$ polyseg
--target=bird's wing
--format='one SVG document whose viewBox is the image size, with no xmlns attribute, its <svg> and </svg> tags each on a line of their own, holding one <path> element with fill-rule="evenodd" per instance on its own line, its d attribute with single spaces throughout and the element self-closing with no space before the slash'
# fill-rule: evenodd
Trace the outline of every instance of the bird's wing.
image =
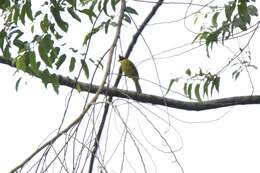
<svg viewBox="0 0 260 173">
<path fill-rule="evenodd" d="M 129 60 L 129 65 L 132 67 L 133 73 L 132 75 L 138 78 L 139 78 L 139 75 L 137 69 L 134 64 L 130 61 Z"/>
</svg>

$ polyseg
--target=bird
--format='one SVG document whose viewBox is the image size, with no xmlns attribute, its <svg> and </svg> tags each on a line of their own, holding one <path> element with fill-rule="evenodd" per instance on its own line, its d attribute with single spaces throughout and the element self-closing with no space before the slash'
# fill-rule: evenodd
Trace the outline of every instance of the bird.
<svg viewBox="0 0 260 173">
<path fill-rule="evenodd" d="M 143 92 L 142 91 L 139 81 L 139 76 L 136 66 L 126 57 L 122 57 L 124 56 L 119 55 L 119 61 L 121 64 L 121 68 L 125 75 L 126 76 L 132 79 L 134 82 L 136 88 L 136 92 L 139 94 Z"/>
</svg>

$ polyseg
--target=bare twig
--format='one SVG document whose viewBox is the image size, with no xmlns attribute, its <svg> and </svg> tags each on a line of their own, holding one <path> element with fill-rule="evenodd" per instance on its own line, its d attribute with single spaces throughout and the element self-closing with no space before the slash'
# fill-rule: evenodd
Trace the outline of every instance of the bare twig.
<svg viewBox="0 0 260 173">
<path fill-rule="evenodd" d="M 120 35 L 120 31 L 122 24 L 123 16 L 126 5 L 126 1 L 125 0 L 121 0 L 121 6 L 120 13 L 118 21 L 118 25 L 116 35 L 110 50 L 109 55 L 109 62 L 108 67 L 109 67 L 106 72 L 106 73 L 108 76 L 108 72 L 110 72 L 110 68 L 112 60 L 113 53 L 116 46 L 117 41 Z M 93 168 L 94 164 L 94 162 L 96 155 L 96 151 L 97 153 L 99 143 L 103 129 L 105 123 L 104 114 L 103 115 L 102 120 L 97 134 L 96 137 L 94 144 L 94 148 L 91 155 L 89 167 L 88 173 L 92 173 Z M 101 93 L 101 92 L 103 88 L 100 87 L 97 93 Z M 103 80 L 103 86 L 104 86 L 107 76 L 106 76 L 105 80 Z M 105 106 L 106 107 L 107 103 Z"/>
<path fill-rule="evenodd" d="M 105 104 L 104 109 L 103 115 L 97 135 L 95 140 L 94 147 L 91 158 L 90 163 L 89 173 L 92 173 L 93 166 L 96 153 L 98 149 L 98 145 L 100 140 L 106 119 L 110 105 L 109 103 L 112 102 L 113 96 L 109 94 L 108 103 Z M 129 57 L 130 53 L 132 52 L 133 48 L 136 43 L 138 38 L 142 32 L 145 27 L 154 15 L 158 9 L 161 5 L 163 1 L 164 0 L 159 0 L 148 15 L 136 33 L 133 37 L 132 42 L 131 42 L 125 55 L 127 57 Z M 117 78 L 114 84 L 114 88 L 118 88 L 117 87 L 121 79 L 122 71 L 120 67 Z M 108 93 L 103 93 L 106 94 Z"/>
<path fill-rule="evenodd" d="M 12 170 L 10 172 L 12 173 L 20 169 L 27 163 L 37 154 L 45 148 L 53 144 L 60 136 L 64 134 L 81 121 L 86 113 L 93 104 L 95 103 L 103 89 L 108 75 L 110 71 L 111 61 L 112 63 L 112 58 L 116 44 L 120 34 L 121 25 L 123 17 L 123 13 L 125 6 L 125 1 L 123 0 L 120 2 L 124 5 L 121 5 L 121 14 L 118 21 L 119 24 L 117 30 L 115 37 L 110 50 L 106 68 L 104 76 L 100 85 L 97 89 L 96 93 L 94 96 L 86 106 L 85 108 L 79 116 L 78 118 L 77 118 L 69 125 L 63 130 L 58 133 L 58 134 L 48 141 L 35 151 L 26 159 L 20 164 Z"/>
</svg>

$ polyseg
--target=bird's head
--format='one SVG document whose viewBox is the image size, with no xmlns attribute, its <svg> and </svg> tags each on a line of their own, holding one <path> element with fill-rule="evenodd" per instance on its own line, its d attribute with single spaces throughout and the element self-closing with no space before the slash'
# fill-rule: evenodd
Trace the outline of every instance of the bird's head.
<svg viewBox="0 0 260 173">
<path fill-rule="evenodd" d="M 125 59 L 128 59 L 126 57 L 119 55 L 119 61 L 118 59 L 119 62 Z"/>
</svg>

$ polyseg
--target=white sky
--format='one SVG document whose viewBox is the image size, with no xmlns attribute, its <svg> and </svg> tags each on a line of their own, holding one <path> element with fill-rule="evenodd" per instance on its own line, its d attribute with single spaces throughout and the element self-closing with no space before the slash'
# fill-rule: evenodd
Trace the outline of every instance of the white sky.
<svg viewBox="0 0 260 173">
<path fill-rule="evenodd" d="M 169 113 L 175 117 L 170 119 L 174 129 L 165 134 L 171 143 L 172 146 L 178 148 L 180 145 L 180 135 L 184 144 L 181 150 L 175 153 L 186 173 L 209 173 L 230 172 L 243 173 L 245 172 L 256 173 L 260 172 L 259 160 L 260 152 L 259 148 L 260 144 L 259 134 L 260 128 L 259 105 L 251 105 L 249 106 L 236 106 L 232 107 L 200 112 L 189 112 L 181 110 L 169 109 Z M 66 98 L 70 90 L 65 87 L 60 87 L 60 93 L 58 96 L 52 89 L 50 85 L 46 91 L 40 80 L 26 76 L 21 82 L 18 93 L 14 90 L 16 81 L 23 73 L 13 75 L 15 70 L 7 66 L 0 64 L 1 72 L 0 77 L 2 85 L 0 85 L 0 134 L 1 138 L 0 151 L 0 172 L 7 172 L 22 161 L 35 150 L 50 133 L 57 128 L 62 118 L 64 110 Z M 225 60 L 229 52 L 219 44 L 219 48 L 215 47 L 216 52 L 212 53 L 212 59 L 206 58 L 204 48 L 188 53 L 183 56 L 157 61 L 161 83 L 167 88 L 170 79 L 184 72 L 187 67 L 191 66 L 194 70 L 199 66 L 203 66 L 213 71 L 216 66 L 221 67 Z M 154 54 L 177 46 L 188 42 L 193 39 L 192 35 L 183 29 L 183 21 L 179 24 L 173 24 L 157 25 L 148 27 L 143 34 L 152 50 Z M 141 75 L 141 83 L 144 93 L 160 93 L 159 88 L 144 80 L 151 80 L 157 82 L 154 71 L 154 67 L 151 60 L 140 63 L 145 59 L 150 58 L 148 51 L 145 47 L 142 40 L 140 38 L 131 56 L 131 60 L 139 65 L 138 68 Z M 230 75 L 224 78 L 221 82 L 221 93 L 215 97 L 222 97 L 238 95 L 247 95 L 251 93 L 249 82 L 246 74 L 242 74 L 241 80 L 233 83 Z M 70 119 L 79 114 L 84 100 L 84 94 L 75 94 L 71 103 L 68 115 Z M 258 45 L 259 32 L 257 32 L 254 41 L 250 47 L 254 63 L 260 66 Z M 167 160 L 161 156 L 156 158 L 159 172 L 160 168 L 166 172 L 174 172 L 173 169 L 179 170 L 174 163 L 172 168 L 163 166 Z M 123 27 L 123 48 L 125 50 L 132 35 L 125 35 L 130 31 L 134 32 L 134 28 L 129 27 Z M 157 18 L 152 21 L 164 21 L 169 19 L 169 9 L 159 10 Z M 258 80 L 259 74 L 259 70 L 252 73 L 255 89 L 255 94 L 259 94 L 260 88 Z M 181 10 L 173 15 L 175 20 L 177 14 L 183 17 L 183 8 L 178 7 L 174 10 Z M 182 121 L 192 122 L 211 121 L 207 123 L 186 123 Z M 150 10 L 142 6 L 143 13 Z M 167 132 L 167 126 L 159 126 Z M 129 88 L 133 88 L 132 83 L 128 81 Z M 136 121 L 142 123 L 141 115 Z M 103 40 L 97 44 L 103 47 Z M 152 132 L 147 131 L 147 136 L 152 135 Z M 142 19 L 137 20 L 138 25 Z M 150 108 L 156 110 L 156 108 L 150 106 Z M 215 64 L 208 65 L 214 61 Z M 97 51 L 92 48 L 93 52 Z"/>
</svg>

